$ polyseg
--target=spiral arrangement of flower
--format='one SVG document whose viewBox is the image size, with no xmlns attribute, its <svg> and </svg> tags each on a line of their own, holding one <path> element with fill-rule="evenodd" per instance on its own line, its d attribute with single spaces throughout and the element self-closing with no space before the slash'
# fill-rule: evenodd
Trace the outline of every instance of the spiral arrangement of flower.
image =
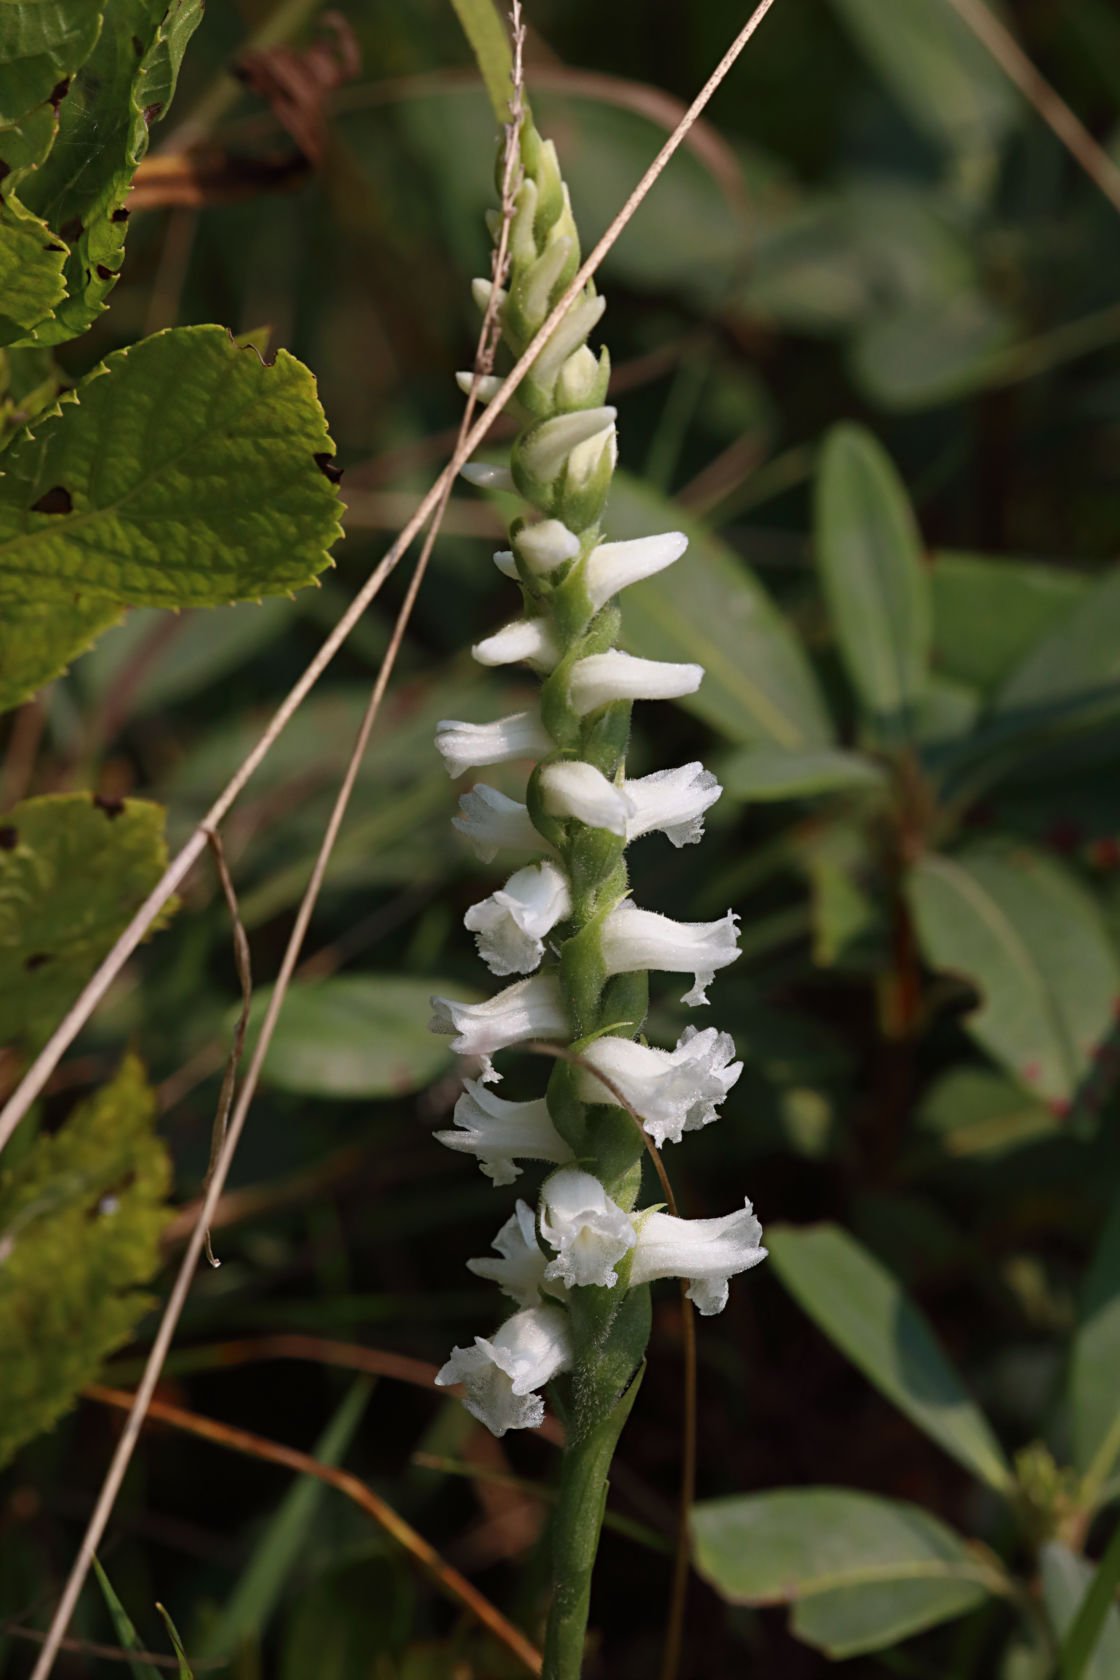
<svg viewBox="0 0 1120 1680">
<path fill-rule="evenodd" d="M 684 1003 L 706 1005 L 708 983 L 738 955 L 736 916 L 687 924 L 631 903 L 624 851 L 638 837 L 660 832 L 677 848 L 701 840 L 704 815 L 722 790 L 699 762 L 630 780 L 625 765 L 633 701 L 678 698 L 699 688 L 703 667 L 639 659 L 619 649 L 618 592 L 680 560 L 687 542 L 680 533 L 606 543 L 599 528 L 616 460 L 615 409 L 605 405 L 610 359 L 586 345 L 606 306 L 590 282 L 536 359 L 516 394 L 521 424 L 507 471 L 475 462 L 463 470 L 470 482 L 516 490 L 536 515 L 516 518 L 495 564 L 520 587 L 523 615 L 472 649 L 482 665 L 527 664 L 542 677 L 539 707 L 486 724 L 441 722 L 435 742 L 451 775 L 527 758 L 535 760 L 522 803 L 481 782 L 464 794 L 456 825 L 484 863 L 510 848 L 539 855 L 465 914 L 482 958 L 494 976 L 520 976 L 482 1004 L 435 997 L 433 1029 L 453 1035 L 453 1049 L 480 1062 L 481 1077 L 467 1081 L 442 1143 L 475 1157 L 496 1186 L 513 1183 L 524 1159 L 551 1163 L 535 1211 L 521 1199 L 493 1241 L 498 1257 L 470 1260 L 470 1270 L 495 1282 L 518 1308 L 494 1335 L 454 1349 L 435 1381 L 464 1386 L 466 1407 L 496 1434 L 541 1423 L 548 1382 L 562 1411 L 567 1443 L 555 1537 L 554 1603 L 546 1644 L 546 1675 L 578 1674 L 589 1583 L 611 1452 L 632 1402 L 649 1334 L 649 1283 L 681 1277 L 701 1314 L 722 1310 L 731 1278 L 766 1256 L 750 1202 L 719 1218 L 687 1220 L 638 1204 L 644 1141 L 629 1108 L 657 1148 L 711 1122 L 741 1071 L 730 1036 L 713 1028 L 687 1028 L 672 1051 L 642 1041 L 650 969 L 692 975 Z M 521 176 L 509 229 L 510 281 L 496 299 L 502 335 L 516 357 L 524 351 L 580 265 L 578 237 L 554 147 L 524 117 L 520 130 Z M 544 1096 L 516 1103 L 496 1096 L 495 1054 L 529 1040 L 553 1041 L 573 1054 L 555 1063 Z M 490 281 L 473 286 L 480 308 L 492 299 Z M 484 401 L 498 382 L 480 382 Z"/>
</svg>

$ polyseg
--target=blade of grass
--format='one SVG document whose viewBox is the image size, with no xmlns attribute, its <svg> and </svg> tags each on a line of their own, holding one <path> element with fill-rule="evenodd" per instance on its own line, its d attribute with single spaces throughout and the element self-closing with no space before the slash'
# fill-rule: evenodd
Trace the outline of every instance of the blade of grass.
<svg viewBox="0 0 1120 1680">
<path fill-rule="evenodd" d="M 1062 1644 L 1060 1656 L 1060 1680 L 1082 1680 L 1098 1642 L 1109 1610 L 1115 1602 L 1117 1589 L 1120 1584 L 1120 1524 L 1118 1524 L 1074 1619 Z"/>
<path fill-rule="evenodd" d="M 179 1671 L 179 1680 L 194 1680 L 194 1675 L 186 1655 L 183 1644 L 174 1623 L 165 1607 L 157 1601 L 156 1608 L 164 1623 L 173 1646 L 178 1663 Z"/>
<path fill-rule="evenodd" d="M 124 1607 L 112 1586 L 99 1560 L 94 1556 L 92 1563 L 93 1570 L 110 1615 L 116 1634 L 124 1651 L 132 1653 L 142 1651 L 143 1645 Z M 158 1673 L 149 1663 L 129 1658 L 128 1666 L 134 1680 L 160 1680 Z"/>
</svg>

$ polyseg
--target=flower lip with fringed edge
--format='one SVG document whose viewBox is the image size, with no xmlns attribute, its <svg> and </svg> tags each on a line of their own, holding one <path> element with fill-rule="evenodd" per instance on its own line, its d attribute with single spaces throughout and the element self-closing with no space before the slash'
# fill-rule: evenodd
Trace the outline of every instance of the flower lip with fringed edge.
<svg viewBox="0 0 1120 1680">
<path fill-rule="evenodd" d="M 482 1003 L 468 1004 L 434 994 L 430 1000 L 434 1012 L 430 1025 L 432 1031 L 453 1036 L 451 1048 L 461 1055 L 480 1057 L 483 1064 L 482 1082 L 493 1083 L 500 1079 L 490 1060 L 492 1053 L 529 1039 L 537 1038 L 550 1039 L 568 1037 L 569 1022 L 555 973 L 538 974 L 507 987 Z"/>
<path fill-rule="evenodd" d="M 693 1006 L 708 1003 L 706 988 L 718 970 L 738 958 L 737 914 L 730 911 L 718 921 L 707 923 L 685 923 L 636 907 L 627 899 L 609 912 L 602 923 L 601 950 L 607 974 L 623 973 L 651 969 L 694 974 L 694 985 L 680 1000 Z"/>
<path fill-rule="evenodd" d="M 520 1174 L 519 1160 L 540 1160 L 559 1165 L 572 1160 L 572 1151 L 556 1130 L 543 1097 L 525 1102 L 506 1101 L 488 1090 L 481 1081 L 467 1080 L 454 1108 L 454 1128 L 434 1132 L 435 1139 L 453 1150 L 476 1155 L 482 1172 L 497 1186 L 513 1183 Z"/>
<path fill-rule="evenodd" d="M 606 1193 L 598 1178 L 577 1168 L 563 1168 L 546 1179 L 541 1191 L 540 1212 L 540 1234 L 556 1254 L 544 1273 L 546 1281 L 558 1280 L 570 1287 L 594 1285 L 612 1287 L 617 1281 L 616 1265 L 635 1244 L 634 1230 L 627 1214 Z"/>
<path fill-rule="evenodd" d="M 659 1148 L 667 1141 L 679 1142 L 686 1131 L 697 1130 L 718 1118 L 717 1108 L 741 1075 L 743 1063 L 734 1061 L 735 1047 L 731 1036 L 712 1027 L 701 1030 L 688 1026 L 672 1052 L 617 1037 L 603 1036 L 581 1050 L 582 1059 L 601 1071 L 627 1100 L 642 1121 L 645 1130 Z M 617 1104 L 616 1096 L 588 1069 L 580 1067 L 576 1076 L 577 1095 L 590 1104 Z"/>
<path fill-rule="evenodd" d="M 688 1278 L 687 1294 L 704 1317 L 719 1313 L 727 1303 L 730 1278 L 754 1267 L 766 1257 L 768 1251 L 761 1246 L 762 1228 L 748 1198 L 741 1209 L 721 1217 L 706 1219 L 683 1219 L 658 1211 L 650 1211 L 636 1217 L 637 1239 L 631 1265 L 631 1284 L 647 1283 L 662 1278 Z"/>
<path fill-rule="evenodd" d="M 456 1347 L 434 1379 L 438 1387 L 462 1383 L 466 1390 L 464 1403 L 469 1412 L 500 1438 L 511 1428 L 536 1428 L 544 1419 L 544 1402 L 537 1391 L 571 1364 L 573 1352 L 567 1315 L 561 1308 L 538 1306 L 513 1314 L 490 1339 L 478 1337 L 471 1348 Z"/>
<path fill-rule="evenodd" d="M 526 806 L 487 784 L 478 783 L 460 797 L 460 814 L 451 819 L 453 827 L 467 838 L 480 862 L 489 862 L 503 849 L 541 851 L 547 849 L 544 837 L 534 828 Z"/>
<path fill-rule="evenodd" d="M 571 913 L 571 901 L 567 878 L 554 862 L 547 861 L 521 869 L 509 878 L 504 887 L 469 908 L 464 917 L 464 926 L 475 935 L 480 957 L 495 975 L 526 974 L 537 968 L 544 954 L 544 940 L 552 929 Z"/>
</svg>

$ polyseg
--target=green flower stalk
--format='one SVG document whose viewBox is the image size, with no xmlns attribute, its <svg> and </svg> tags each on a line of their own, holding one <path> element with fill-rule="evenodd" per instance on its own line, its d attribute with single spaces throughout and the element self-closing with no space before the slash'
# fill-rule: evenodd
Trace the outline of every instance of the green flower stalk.
<svg viewBox="0 0 1120 1680">
<path fill-rule="evenodd" d="M 553 1529 L 553 1595 L 545 1646 L 547 1680 L 576 1680 L 581 1668 L 591 1580 L 614 1445 L 636 1394 L 649 1334 L 651 1281 L 681 1276 L 701 1313 L 718 1312 L 727 1300 L 728 1279 L 766 1256 L 750 1202 L 721 1218 L 689 1221 L 637 1206 L 645 1141 L 615 1093 L 627 1099 L 656 1147 L 710 1122 L 741 1070 L 728 1034 L 689 1027 L 671 1051 L 641 1041 L 651 968 L 694 976 L 683 1002 L 705 1005 L 707 982 L 738 955 L 736 917 L 696 925 L 636 907 L 630 900 L 624 850 L 631 841 L 657 831 L 678 847 L 701 839 L 704 814 L 722 789 L 698 762 L 629 780 L 625 763 L 633 701 L 676 698 L 696 691 L 703 668 L 638 659 L 618 649 L 620 589 L 679 560 L 687 544 L 679 532 L 617 544 L 603 541 L 600 525 L 616 460 L 615 410 L 606 404 L 610 359 L 586 344 L 606 306 L 590 282 L 534 361 L 516 395 L 522 425 L 507 470 L 474 463 L 463 470 L 470 481 L 516 489 L 531 511 L 515 520 L 495 564 L 521 589 L 522 615 L 473 648 L 484 665 L 527 664 L 542 676 L 539 708 L 483 725 L 440 723 L 436 743 L 452 775 L 508 761 L 535 760 L 521 803 L 480 782 L 463 795 L 457 826 L 485 862 L 510 848 L 537 856 L 465 915 L 483 960 L 495 975 L 519 977 L 482 1005 L 435 997 L 433 1029 L 454 1034 L 454 1049 L 481 1062 L 481 1077 L 467 1081 L 443 1143 L 474 1156 L 497 1186 L 515 1181 L 523 1159 L 551 1163 L 535 1212 L 521 1200 L 494 1240 L 498 1257 L 470 1261 L 471 1270 L 496 1282 L 519 1308 L 492 1337 L 455 1350 L 435 1381 L 465 1385 L 467 1408 L 497 1434 L 543 1419 L 542 1387 L 550 1382 L 567 1430 L 560 1498 Z M 522 173 L 509 226 L 509 283 L 496 300 L 503 338 L 515 358 L 521 355 L 580 266 L 579 242 L 555 150 L 524 117 L 519 131 Z M 494 1054 L 532 1038 L 566 1044 L 581 1061 L 557 1060 L 542 1098 L 514 1103 L 495 1096 Z M 473 286 L 480 308 L 491 304 L 492 283 Z M 484 379 L 479 394 L 487 401 L 498 382 Z"/>
</svg>

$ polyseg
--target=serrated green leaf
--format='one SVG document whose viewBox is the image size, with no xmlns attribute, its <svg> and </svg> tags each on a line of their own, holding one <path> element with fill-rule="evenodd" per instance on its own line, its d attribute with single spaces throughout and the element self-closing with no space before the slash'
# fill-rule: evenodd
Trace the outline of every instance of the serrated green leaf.
<svg viewBox="0 0 1120 1680">
<path fill-rule="evenodd" d="M 124 609 L 104 600 L 83 604 L 80 600 L 72 602 L 5 604 L 0 622 L 0 713 L 20 704 L 65 670 L 72 660 L 85 651 L 100 633 L 123 618 Z"/>
<path fill-rule="evenodd" d="M 700 1502 L 692 1510 L 693 1555 L 697 1570 L 726 1600 L 742 1604 L 793 1604 L 792 1633 L 836 1659 L 876 1650 L 975 1608 L 998 1584 L 992 1573 L 951 1529 L 917 1506 L 838 1488 L 779 1489 L 775 1491 Z"/>
<path fill-rule="evenodd" d="M 853 1236 L 835 1225 L 823 1224 L 803 1229 L 781 1226 L 766 1229 L 771 1262 L 801 1307 L 882 1393 L 945 1451 L 999 1492 L 1008 1493 L 1012 1478 L 1006 1459 L 987 1421 L 940 1348 L 925 1317 L 898 1282 Z"/>
<path fill-rule="evenodd" d="M 397 975 L 356 974 L 293 984 L 288 991 L 277 1032 L 264 1063 L 263 1079 L 285 1090 L 342 1099 L 399 1096 L 422 1088 L 447 1069 L 453 1059 L 446 1039 L 428 1031 L 430 994 L 438 992 L 469 999 L 476 995 L 454 981 L 416 979 Z M 266 987 L 254 994 L 248 1045 L 252 1043 L 272 990 Z"/>
<path fill-rule="evenodd" d="M 267 367 L 254 349 L 239 350 L 220 327 L 202 326 L 166 330 L 108 358 L 6 451 L 0 481 L 0 599 L 19 602 L 70 601 L 78 590 L 84 597 L 131 605 L 208 606 L 288 592 L 309 582 L 328 562 L 327 550 L 340 534 L 338 494 L 316 461 L 333 453 L 313 379 L 305 367 L 284 351 Z M 35 511 L 37 502 L 56 511 Z"/>
<path fill-rule="evenodd" d="M 687 553 L 669 569 L 625 591 L 622 637 L 630 651 L 657 659 L 700 662 L 706 670 L 699 692 L 678 703 L 732 741 L 772 745 L 793 752 L 832 744 L 833 730 L 814 673 L 792 628 L 749 568 L 673 503 L 624 473 L 616 473 L 605 523 L 611 540 L 621 540 L 679 528 L 690 538 Z"/>
<path fill-rule="evenodd" d="M 13 199 L 2 199 L 0 203 L 0 345 L 12 342 L 53 311 L 67 293 L 63 272 L 68 253 L 64 244 L 53 238 L 50 229 L 38 218 L 20 215 Z"/>
<path fill-rule="evenodd" d="M 1018 119 L 1022 109 L 1021 97 L 989 51 L 944 0 L 893 0 L 887 28 L 879 0 L 832 0 L 835 8 L 857 43 L 914 123 L 935 141 L 954 151 L 984 149 L 997 143 Z"/>
<path fill-rule="evenodd" d="M 25 183 L 21 195 L 28 208 L 41 217 L 71 246 L 65 272 L 69 295 L 51 317 L 44 318 L 29 338 L 38 344 L 58 344 L 84 331 L 96 318 L 116 280 L 122 258 L 127 222 L 125 200 L 136 168 L 147 150 L 151 123 L 164 115 L 172 98 L 183 50 L 202 17 L 202 0 L 113 0 L 95 47 L 74 75 L 59 108 L 58 134 L 45 162 Z"/>
<path fill-rule="evenodd" d="M 906 889 L 924 957 L 933 969 L 963 977 L 978 989 L 982 1002 L 963 1022 L 973 1036 L 1030 1094 L 1055 1104 L 1069 1104 L 1113 1022 L 1120 985 L 1120 965 L 1094 901 L 1073 875 L 1055 860 L 1023 846 L 996 844 L 972 847 L 951 857 L 926 853 L 910 872 Z"/>
<path fill-rule="evenodd" d="M 20 1040 L 35 1042 L 50 1032 L 158 879 L 166 863 L 163 807 L 140 800 L 98 802 L 86 793 L 32 798 L 6 812 L 0 824 L 0 1045 Z"/>
<path fill-rule="evenodd" d="M 912 732 L 915 711 L 927 681 L 931 631 L 929 585 L 920 534 L 904 486 L 889 456 L 866 429 L 846 422 L 828 432 L 821 453 L 814 508 L 815 552 L 830 615 L 848 675 L 873 733 L 885 741 L 895 741 Z"/>
<path fill-rule="evenodd" d="M 159 1237 L 169 1215 L 165 1200 L 170 1177 L 170 1161 L 154 1129 L 156 1102 L 139 1061 L 128 1056 L 113 1081 L 75 1109 L 56 1134 L 41 1136 L 17 1167 L 0 1176 L 0 1364 L 4 1374 L 4 1405 L 0 1412 L 0 1465 L 24 1442 L 51 1426 L 70 1408 L 82 1386 L 94 1378 L 106 1358 L 129 1339 L 151 1301 L 139 1290 L 159 1269 Z"/>
<path fill-rule="evenodd" d="M 0 127 L 15 124 L 35 107 L 47 101 L 58 84 L 76 71 L 93 50 L 102 24 L 102 12 L 88 0 L 6 0 L 0 7 Z"/>
</svg>

